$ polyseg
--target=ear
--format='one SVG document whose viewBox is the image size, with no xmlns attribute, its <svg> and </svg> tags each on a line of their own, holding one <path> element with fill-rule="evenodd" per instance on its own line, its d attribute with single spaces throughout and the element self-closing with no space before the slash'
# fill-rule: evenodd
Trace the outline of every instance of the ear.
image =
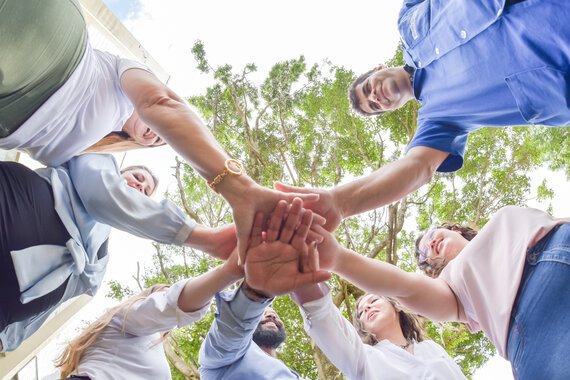
<svg viewBox="0 0 570 380">
<path fill-rule="evenodd" d="M 378 71 L 382 70 L 388 67 L 386 67 L 386 66 L 382 64 L 378 64 L 377 66 L 373 68 L 373 70 Z"/>
</svg>

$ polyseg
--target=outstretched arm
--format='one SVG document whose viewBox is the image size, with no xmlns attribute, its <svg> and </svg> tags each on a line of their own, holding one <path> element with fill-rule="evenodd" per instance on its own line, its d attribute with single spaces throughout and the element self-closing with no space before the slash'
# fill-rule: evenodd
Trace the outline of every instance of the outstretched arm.
<svg viewBox="0 0 570 380">
<path fill-rule="evenodd" d="M 319 245 L 320 264 L 322 269 L 333 271 L 350 282 L 369 293 L 394 297 L 415 312 L 433 320 L 442 321 L 459 321 L 457 300 L 448 285 L 442 279 L 433 279 L 421 274 L 407 272 L 393 265 L 360 255 L 346 248 L 340 246 L 334 237 L 320 226 L 315 226 L 316 232 L 322 234 L 324 238 L 323 242 Z"/>
<path fill-rule="evenodd" d="M 325 226 L 329 231 L 335 230 L 344 218 L 377 208 L 398 200 L 411 193 L 430 181 L 435 171 L 448 155 L 448 153 L 426 147 L 413 147 L 405 157 L 384 166 L 370 174 L 329 190 L 306 189 L 289 186 L 277 183 L 276 188 L 282 191 L 315 193 L 320 195 L 318 200 L 303 203 L 305 207 L 326 218 L 327 222 Z"/>
<path fill-rule="evenodd" d="M 121 78 L 121 87 L 132 102 L 141 119 L 181 155 L 206 181 L 210 182 L 225 170 L 225 161 L 230 158 L 220 146 L 203 122 L 190 108 L 186 102 L 155 77 L 152 73 L 139 69 L 131 69 L 124 72 Z M 296 194 L 286 194 L 259 186 L 247 174 L 237 175 L 227 175 L 215 188 L 231 205 L 238 238 L 238 248 L 241 261 L 245 260 L 245 254 L 255 212 L 260 211 L 269 215 L 279 200 L 292 201 Z M 312 194 L 297 195 L 306 200 L 316 200 L 319 196 Z"/>
</svg>

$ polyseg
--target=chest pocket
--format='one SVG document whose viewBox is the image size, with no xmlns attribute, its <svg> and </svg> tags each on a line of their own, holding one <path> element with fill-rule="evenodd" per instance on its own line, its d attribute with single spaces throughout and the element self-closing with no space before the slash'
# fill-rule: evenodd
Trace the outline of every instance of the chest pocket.
<svg viewBox="0 0 570 380">
<path fill-rule="evenodd" d="M 400 16 L 398 24 L 399 31 L 402 39 L 402 42 L 406 48 L 413 48 L 427 36 L 430 28 L 430 1 L 423 1 L 423 2 L 413 6 Z"/>
<path fill-rule="evenodd" d="M 570 73 L 558 70 L 554 68 L 546 66 L 511 75 L 505 79 L 508 86 L 516 102 L 521 114 L 526 121 L 533 124 L 541 124 L 555 126 L 565 126 L 570 125 Z"/>
</svg>

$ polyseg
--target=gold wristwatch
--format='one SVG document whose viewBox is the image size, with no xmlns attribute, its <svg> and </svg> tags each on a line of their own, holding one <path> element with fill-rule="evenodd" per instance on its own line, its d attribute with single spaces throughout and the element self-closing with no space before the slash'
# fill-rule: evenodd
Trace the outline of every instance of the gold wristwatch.
<svg viewBox="0 0 570 380">
<path fill-rule="evenodd" d="M 224 163 L 225 169 L 212 180 L 208 185 L 213 191 L 218 192 L 215 187 L 228 175 L 232 175 L 239 176 L 245 173 L 245 169 L 242 163 L 237 160 L 233 159 L 227 159 Z"/>
</svg>

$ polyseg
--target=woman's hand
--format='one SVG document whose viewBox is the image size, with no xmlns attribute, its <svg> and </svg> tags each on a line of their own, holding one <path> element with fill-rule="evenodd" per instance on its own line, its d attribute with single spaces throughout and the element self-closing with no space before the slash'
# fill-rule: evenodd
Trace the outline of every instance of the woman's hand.
<svg viewBox="0 0 570 380">
<path fill-rule="evenodd" d="M 186 245 L 204 252 L 214 257 L 225 261 L 236 248 L 237 242 L 236 230 L 234 224 L 230 224 L 215 228 L 209 227 L 203 225 L 197 224 L 192 232 L 186 240 Z"/>
<path fill-rule="evenodd" d="M 332 233 L 331 233 L 321 226 L 317 225 L 313 225 L 311 228 L 314 233 L 323 237 L 322 241 L 318 245 L 318 253 L 315 255 L 318 260 L 320 267 L 320 269 L 335 272 L 336 267 L 342 253 L 342 248 Z"/>
<path fill-rule="evenodd" d="M 239 177 L 227 177 L 222 181 L 218 187 L 220 192 L 228 202 L 232 208 L 233 217 L 237 233 L 240 264 L 245 263 L 249 239 L 252 233 L 252 226 L 256 212 L 260 212 L 264 215 L 270 215 L 276 207 L 279 201 L 292 202 L 294 198 L 298 198 L 305 203 L 315 202 L 319 199 L 319 195 L 308 193 L 299 194 L 295 193 L 286 193 L 266 188 L 257 184 L 250 179 L 249 180 Z M 319 223 L 323 224 L 325 222 L 323 218 L 320 217 L 312 219 L 315 223 Z"/>
</svg>

